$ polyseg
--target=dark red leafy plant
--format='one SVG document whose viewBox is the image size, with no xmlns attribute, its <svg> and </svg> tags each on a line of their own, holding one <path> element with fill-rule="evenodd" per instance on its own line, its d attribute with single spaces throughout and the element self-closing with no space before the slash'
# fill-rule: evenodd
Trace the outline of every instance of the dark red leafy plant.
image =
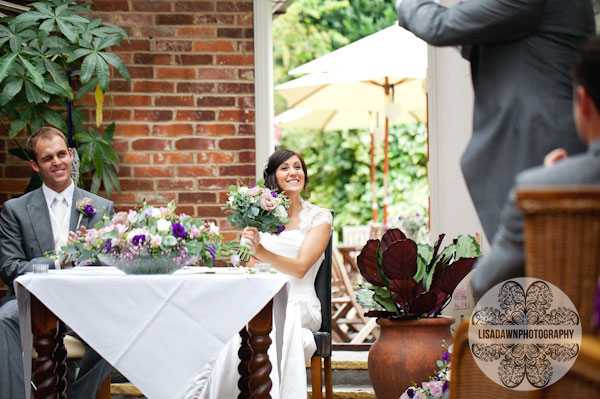
<svg viewBox="0 0 600 399">
<path fill-rule="evenodd" d="M 438 316 L 450 300 L 454 289 L 469 272 L 481 254 L 479 245 L 472 236 L 462 235 L 455 239 L 451 244 L 440 250 L 444 234 L 441 234 L 433 247 L 428 244 L 417 244 L 398 229 L 391 229 L 384 234 L 381 240 L 368 240 L 357 259 L 358 266 L 362 275 L 369 284 L 363 284 L 357 294 L 357 299 L 361 305 L 369 309 L 366 316 L 406 319 Z"/>
</svg>

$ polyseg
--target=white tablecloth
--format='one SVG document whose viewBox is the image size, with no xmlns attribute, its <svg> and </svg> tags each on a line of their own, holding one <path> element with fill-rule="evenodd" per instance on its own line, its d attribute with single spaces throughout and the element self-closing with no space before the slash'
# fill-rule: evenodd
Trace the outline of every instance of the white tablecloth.
<svg viewBox="0 0 600 399">
<path fill-rule="evenodd" d="M 193 378 L 218 351 L 274 297 L 275 325 L 282 325 L 287 299 L 287 277 L 282 274 L 251 274 L 131 275 L 125 275 L 118 271 L 73 271 L 55 271 L 45 275 L 26 274 L 15 281 L 20 312 L 24 359 L 31 359 L 31 334 L 29 293 L 33 294 L 59 318 L 134 384 L 148 398 L 165 399 L 178 398 Z M 29 380 L 31 361 L 24 361 L 27 385 Z"/>
</svg>

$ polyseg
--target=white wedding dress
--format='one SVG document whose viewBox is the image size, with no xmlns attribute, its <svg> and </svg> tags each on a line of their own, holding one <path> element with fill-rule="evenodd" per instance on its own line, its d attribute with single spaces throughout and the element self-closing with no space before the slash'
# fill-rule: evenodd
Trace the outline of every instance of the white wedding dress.
<svg viewBox="0 0 600 399">
<path fill-rule="evenodd" d="M 316 345 L 312 333 L 318 331 L 321 324 L 321 307 L 314 288 L 314 282 L 319 268 L 324 258 L 323 253 L 301 280 L 290 275 L 288 299 L 282 341 L 279 346 L 275 341 L 275 330 L 269 335 L 273 341 L 269 349 L 269 357 L 272 363 L 271 379 L 272 383 L 271 399 L 287 399 L 306 398 L 307 385 L 305 364 L 316 350 Z M 184 395 L 184 399 L 234 399 L 238 397 L 239 391 L 237 384 L 239 377 L 237 367 L 239 360 L 237 352 L 242 341 L 237 333 L 195 379 Z M 302 209 L 300 213 L 300 224 L 298 230 L 284 230 L 280 235 L 261 233 L 260 242 L 267 250 L 286 257 L 296 258 L 302 243 L 311 228 L 327 222 L 332 227 L 332 216 L 329 211 L 302 200 Z M 282 359 L 278 368 L 273 359 Z M 281 347 L 281 354 L 276 354 L 277 347 Z M 277 375 L 280 368 L 281 376 Z"/>
</svg>

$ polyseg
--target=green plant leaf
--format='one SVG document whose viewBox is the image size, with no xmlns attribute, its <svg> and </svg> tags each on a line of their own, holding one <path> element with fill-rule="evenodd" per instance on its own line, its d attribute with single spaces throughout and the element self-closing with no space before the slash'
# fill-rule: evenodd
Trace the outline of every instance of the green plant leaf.
<svg viewBox="0 0 600 399">
<path fill-rule="evenodd" d="M 97 54 L 96 55 L 97 62 L 96 66 L 96 70 L 99 81 L 101 87 L 104 92 L 108 91 L 108 87 L 110 78 L 110 71 L 108 65 L 105 60 Z"/>
<path fill-rule="evenodd" d="M 7 80 L 6 84 L 4 88 L 0 97 L 0 105 L 4 105 L 20 92 L 23 86 L 23 78 L 12 78 Z"/>
<path fill-rule="evenodd" d="M 85 133 L 78 133 L 74 135 L 74 139 L 79 143 L 88 143 L 92 141 L 94 139 L 87 134 Z"/>
<path fill-rule="evenodd" d="M 103 37 L 100 41 L 95 47 L 98 50 L 102 50 L 108 47 L 118 44 L 122 39 L 119 35 L 115 34 Z"/>
<path fill-rule="evenodd" d="M 124 63 L 119 57 L 112 53 L 108 52 L 103 52 L 98 54 L 109 64 L 116 68 L 119 73 L 129 82 L 131 81 L 130 75 Z"/>
<path fill-rule="evenodd" d="M 29 11 L 19 15 L 15 18 L 15 22 L 18 23 L 35 22 L 39 20 L 39 19 L 46 18 L 48 14 L 34 11 Z M 48 7 L 48 12 L 51 12 L 49 8 Z M 39 3 L 33 3 L 36 4 L 41 4 Z"/>
<path fill-rule="evenodd" d="M 9 130 L 9 138 L 14 138 L 19 132 L 23 130 L 27 124 L 27 120 L 20 119 L 16 119 L 11 122 L 11 126 Z"/>
<path fill-rule="evenodd" d="M 76 42 L 78 38 L 78 36 L 74 29 L 73 25 L 70 24 L 63 21 L 68 18 L 61 18 L 63 19 L 56 18 L 56 23 L 60 31 L 72 42 Z"/>
<path fill-rule="evenodd" d="M 102 176 L 104 169 L 104 157 L 101 151 L 96 147 L 98 146 L 93 146 L 92 158 L 94 165 L 95 170 L 98 175 L 98 176 Z"/>
<path fill-rule="evenodd" d="M 70 90 L 72 96 L 72 90 L 69 84 L 67 76 L 65 72 L 61 67 L 61 66 L 54 62 L 48 59 L 44 59 L 44 65 L 46 69 L 50 74 L 55 82 L 66 90 Z"/>
<path fill-rule="evenodd" d="M 90 191 L 95 194 L 98 193 L 99 190 L 101 186 L 101 180 L 95 172 L 92 177 L 92 183 L 90 187 Z"/>
<path fill-rule="evenodd" d="M 67 60 L 68 63 L 71 63 L 80 58 L 93 52 L 93 50 L 92 49 L 84 48 L 80 48 L 76 50 L 71 54 L 70 55 Z"/>
<path fill-rule="evenodd" d="M 83 84 L 87 83 L 95 71 L 98 58 L 96 53 L 91 53 L 85 57 L 82 63 L 81 68 L 81 80 Z"/>
<path fill-rule="evenodd" d="M 0 59 L 0 82 L 1 82 L 7 77 L 9 73 L 12 69 L 16 59 L 18 55 L 18 53 L 8 53 Z"/>
<path fill-rule="evenodd" d="M 55 20 L 53 19 L 46 19 L 40 26 L 40 30 L 41 32 L 45 32 L 48 35 L 54 29 L 55 25 Z"/>
<path fill-rule="evenodd" d="M 59 85 L 52 81 L 46 81 L 44 87 L 44 91 L 51 94 L 67 97 L 68 98 L 72 100 L 73 96 L 72 92 L 68 92 L 65 88 Z"/>
<path fill-rule="evenodd" d="M 44 98 L 43 98 L 42 94 L 37 87 L 28 81 L 25 81 L 25 89 L 27 100 L 30 102 L 38 104 L 44 102 Z"/>
<path fill-rule="evenodd" d="M 45 122 L 50 124 L 60 130 L 64 132 L 67 130 L 65 121 L 63 120 L 58 112 L 50 108 L 46 107 L 41 107 L 40 112 Z"/>
<path fill-rule="evenodd" d="M 121 187 L 118 178 L 117 174 L 115 172 L 112 167 L 107 165 L 105 168 L 105 173 L 107 173 L 110 177 L 112 184 L 116 187 L 120 194 L 121 192 Z"/>
<path fill-rule="evenodd" d="M 97 86 L 98 82 L 98 78 L 94 77 L 88 82 L 79 89 L 75 97 L 75 101 L 77 101 L 81 99 L 84 95 L 88 93 Z"/>
<path fill-rule="evenodd" d="M 105 143 L 98 143 L 98 145 L 102 152 L 104 157 L 118 164 L 119 160 L 119 159 L 117 154 L 113 147 Z"/>
<path fill-rule="evenodd" d="M 34 84 L 41 89 L 43 89 L 44 85 L 44 79 L 42 75 L 35 67 L 32 63 L 31 63 L 21 55 L 19 53 L 18 57 L 29 74 Z"/>
<path fill-rule="evenodd" d="M 104 186 L 105 189 L 109 198 L 112 194 L 112 185 L 109 174 L 107 173 L 106 172 L 107 168 L 105 168 L 105 170 L 102 176 L 102 179 Z"/>
</svg>

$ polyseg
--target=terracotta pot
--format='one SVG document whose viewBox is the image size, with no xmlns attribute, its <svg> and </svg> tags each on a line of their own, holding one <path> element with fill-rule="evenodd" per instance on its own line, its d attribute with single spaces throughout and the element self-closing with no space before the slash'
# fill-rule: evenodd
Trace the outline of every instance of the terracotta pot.
<svg viewBox="0 0 600 399">
<path fill-rule="evenodd" d="M 380 335 L 369 351 L 368 362 L 369 374 L 377 399 L 398 399 L 404 390 L 414 383 L 420 384 L 429 379 L 437 368 L 436 363 L 446 351 L 441 345 L 443 338 L 449 345 L 453 339 L 449 328 L 455 319 L 446 317 L 439 317 L 411 320 L 397 320 L 381 318 L 376 321 L 380 326 Z"/>
</svg>

